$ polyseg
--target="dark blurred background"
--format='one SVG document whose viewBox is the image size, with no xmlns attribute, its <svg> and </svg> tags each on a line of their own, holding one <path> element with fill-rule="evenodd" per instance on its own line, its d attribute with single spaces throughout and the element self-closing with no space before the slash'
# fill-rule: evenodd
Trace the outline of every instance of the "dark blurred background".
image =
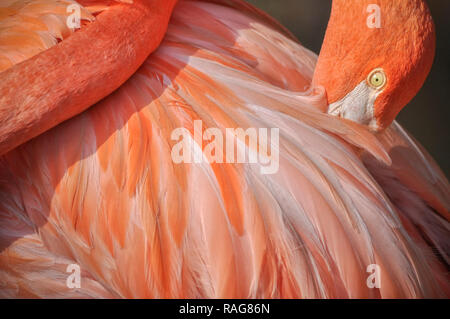
<svg viewBox="0 0 450 319">
<path fill-rule="evenodd" d="M 427 0 L 428 4 L 432 13 L 436 25 L 437 35 L 437 50 L 434 65 L 428 78 L 418 95 L 402 110 L 397 119 L 433 156 L 447 176 L 450 177 L 450 156 L 449 152 L 450 132 L 449 124 L 450 116 L 450 0 Z M 312 50 L 318 54 L 322 43 L 331 9 L 331 0 L 246 0 L 250 3 L 262 9 L 278 20 L 294 34 L 304 46 Z"/>
</svg>

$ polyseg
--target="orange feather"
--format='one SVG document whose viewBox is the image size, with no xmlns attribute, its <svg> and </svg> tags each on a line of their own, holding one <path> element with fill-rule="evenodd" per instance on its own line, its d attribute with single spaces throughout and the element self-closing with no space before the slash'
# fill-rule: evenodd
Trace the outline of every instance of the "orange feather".
<svg viewBox="0 0 450 319">
<path fill-rule="evenodd" d="M 317 57 L 270 18 L 249 5 L 237 0 L 193 1 L 179 1 L 175 8 L 163 42 L 135 73 L 139 58 L 127 72 L 133 75 L 115 91 L 91 107 L 50 129 L 46 127 L 34 138 L 19 146 L 6 143 L 0 160 L 0 297 L 254 298 L 395 298 L 446 297 L 450 294 L 445 264 L 448 252 L 450 189 L 448 181 L 430 157 L 397 123 L 379 134 L 372 133 L 364 126 L 326 114 L 327 98 L 324 91 L 311 86 Z M 203 120 L 203 129 L 214 127 L 224 132 L 226 128 L 275 127 L 280 128 L 279 171 L 272 175 L 261 175 L 258 164 L 238 163 L 173 163 L 171 156 L 173 129 L 182 127 L 194 135 L 193 120 Z M 39 59 L 67 62 L 57 54 L 65 42 L 90 30 L 85 26 L 54 47 L 0 73 L 0 79 L 7 79 L 25 64 L 34 69 Z M 82 270 L 81 288 L 71 289 L 66 286 L 67 264 L 78 264 Z M 371 289 L 366 285 L 369 264 L 378 264 L 382 272 L 380 289 Z M 18 101 L 0 85 L 0 124 L 12 116 L 3 101 Z M 107 5 L 133 9 L 132 5 L 107 3 L 91 24 L 91 28 L 109 12 L 111 19 L 119 13 Z M 118 29 L 130 22 L 113 19 Z M 246 152 L 252 150 L 248 142 L 241 141 Z M 192 138 L 196 150 L 204 151 L 205 145 L 197 145 Z M 0 129 L 0 140 L 7 141 L 4 130 Z M 108 81 L 97 77 L 99 87 Z M 83 1 L 88 11 L 92 2 Z"/>
</svg>

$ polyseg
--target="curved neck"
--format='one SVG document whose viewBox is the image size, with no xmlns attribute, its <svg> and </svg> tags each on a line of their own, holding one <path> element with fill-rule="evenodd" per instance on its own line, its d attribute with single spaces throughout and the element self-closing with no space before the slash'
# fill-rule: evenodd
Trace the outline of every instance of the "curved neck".
<svg viewBox="0 0 450 319">
<path fill-rule="evenodd" d="M 121 4 L 115 5 L 99 15 L 96 20 L 57 45 L 39 54 L 0 73 L 0 155 L 1 155 L 72 117 L 82 112 L 111 93 L 131 77 L 148 56 L 157 48 L 165 35 L 170 17 L 177 0 L 134 0 L 132 4 Z"/>
<path fill-rule="evenodd" d="M 342 115 L 342 105 L 348 106 L 347 114 L 361 116 L 362 124 L 370 119 L 378 131 L 390 125 L 400 111 L 416 94 L 424 82 L 432 66 L 435 50 L 435 34 L 433 21 L 429 10 L 424 0 L 333 0 L 332 10 L 324 40 L 317 63 L 313 79 L 314 85 L 322 86 L 326 89 L 328 103 L 338 105 L 331 111 Z M 385 74 L 386 84 L 382 91 L 370 96 L 361 93 L 371 71 L 381 68 Z M 354 107 L 359 104 L 363 107 Z"/>
</svg>

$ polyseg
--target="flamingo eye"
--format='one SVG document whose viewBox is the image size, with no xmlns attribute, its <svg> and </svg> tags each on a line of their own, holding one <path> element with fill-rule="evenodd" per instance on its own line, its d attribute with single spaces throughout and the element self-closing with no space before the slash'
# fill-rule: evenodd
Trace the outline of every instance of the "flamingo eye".
<svg viewBox="0 0 450 319">
<path fill-rule="evenodd" d="M 367 79 L 368 84 L 375 89 L 380 89 L 385 85 L 386 81 L 386 76 L 383 70 L 379 68 L 372 71 L 371 71 Z"/>
</svg>

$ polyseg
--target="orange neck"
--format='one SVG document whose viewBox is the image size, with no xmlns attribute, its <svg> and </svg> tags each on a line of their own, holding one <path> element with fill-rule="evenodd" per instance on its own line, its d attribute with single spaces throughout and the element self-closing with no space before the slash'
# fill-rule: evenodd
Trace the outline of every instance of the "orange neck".
<svg viewBox="0 0 450 319">
<path fill-rule="evenodd" d="M 375 102 L 374 113 L 380 128 L 385 128 L 392 122 L 398 113 L 413 97 L 417 93 L 424 82 L 431 68 L 435 51 L 435 35 L 433 22 L 425 0 L 333 0 L 332 11 L 313 79 L 314 84 L 322 86 L 326 89 L 328 102 L 330 104 L 341 100 L 359 84 L 365 80 L 370 72 L 376 68 L 383 68 L 387 76 L 387 85 Z M 369 26 L 367 21 L 371 14 L 371 6 L 376 4 L 380 9 L 380 28 Z"/>
<path fill-rule="evenodd" d="M 0 155 L 1 155 L 72 117 L 82 112 L 115 90 L 127 80 L 159 45 L 165 35 L 170 17 L 177 0 L 134 0 L 132 4 L 119 4 L 100 14 L 95 21 L 59 44 L 5 71 L 0 74 Z"/>
</svg>

